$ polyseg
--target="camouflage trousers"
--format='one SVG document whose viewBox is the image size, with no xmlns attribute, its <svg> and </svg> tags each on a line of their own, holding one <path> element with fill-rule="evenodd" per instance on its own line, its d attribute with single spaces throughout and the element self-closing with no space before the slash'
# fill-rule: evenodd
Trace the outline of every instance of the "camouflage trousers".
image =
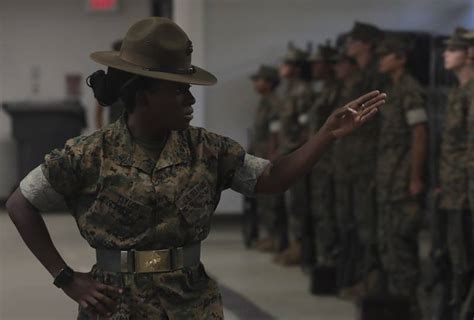
<svg viewBox="0 0 474 320">
<path fill-rule="evenodd" d="M 114 297 L 118 302 L 118 311 L 110 317 L 92 318 L 80 305 L 77 320 L 92 320 L 101 319 L 124 320 L 183 320 L 187 319 L 214 320 L 223 319 L 223 309 L 221 296 L 216 282 L 208 277 L 202 264 L 197 267 L 189 268 L 167 273 L 143 273 L 137 274 L 127 273 L 105 272 L 94 265 L 89 273 L 95 280 L 105 284 L 123 288 L 125 292 L 119 297 Z"/>
<path fill-rule="evenodd" d="M 278 206 L 282 203 L 280 200 L 281 195 L 259 195 L 256 197 L 257 203 L 257 214 L 260 227 L 261 227 L 266 231 L 267 235 L 275 236 L 277 232 L 277 211 L 279 210 Z"/>
<path fill-rule="evenodd" d="M 367 274 L 377 266 L 378 262 L 376 247 L 377 240 L 376 233 L 377 220 L 374 187 L 372 181 L 372 177 L 362 176 L 357 178 L 343 179 L 336 177 L 335 182 L 335 211 L 337 220 L 338 232 L 340 236 L 340 256 L 338 264 L 340 283 L 341 286 L 347 286 L 351 285 L 355 282 L 364 279 Z"/>
<path fill-rule="evenodd" d="M 332 175 L 327 172 L 317 169 L 312 172 L 311 195 L 311 210 L 314 233 L 314 246 L 316 253 L 316 265 L 321 266 L 334 267 L 336 264 L 336 255 L 338 248 L 338 230 L 337 219 L 334 211 L 334 185 Z"/>
<path fill-rule="evenodd" d="M 338 217 L 340 228 L 343 228 L 352 238 L 349 242 L 353 249 L 348 253 L 354 257 L 351 262 L 354 273 L 355 280 L 362 280 L 371 271 L 376 268 L 378 263 L 377 250 L 377 235 L 376 231 L 377 225 L 377 217 L 374 184 L 372 176 L 360 176 L 344 181 L 345 186 L 339 185 L 336 189 L 336 201 L 337 205 L 336 213 Z"/>
<path fill-rule="evenodd" d="M 419 261 L 418 238 L 422 217 L 420 207 L 418 201 L 414 199 L 394 202 L 385 202 L 381 201 L 378 205 L 378 234 L 379 254 L 387 285 L 388 293 L 395 295 L 409 297 L 416 300 L 416 293 L 420 277 Z"/>
<path fill-rule="evenodd" d="M 356 280 L 354 267 L 355 263 L 359 258 L 359 242 L 356 235 L 356 222 L 351 210 L 351 189 L 349 180 L 335 179 L 334 182 L 334 208 L 337 225 L 337 231 L 340 236 L 340 252 L 337 261 L 337 272 L 338 286 L 341 288 L 348 287 L 354 284 Z"/>
<path fill-rule="evenodd" d="M 301 241 L 303 234 L 303 226 L 305 217 L 309 212 L 310 208 L 309 197 L 309 176 L 305 176 L 300 179 L 291 187 L 288 192 L 288 211 L 287 209 L 288 215 L 290 237 L 294 240 Z"/>
<path fill-rule="evenodd" d="M 470 288 L 468 294 L 464 300 L 461 307 L 461 319 L 474 319 L 474 270 L 471 268 L 470 273 L 471 277 L 470 284 Z M 471 253 L 473 253 L 474 243 L 474 172 L 470 168 L 469 173 L 469 182 L 468 193 L 470 206 L 471 220 Z M 474 269 L 474 266 L 470 267 Z"/>
<path fill-rule="evenodd" d="M 473 261 L 472 228 L 471 215 L 470 210 L 443 210 L 442 213 L 446 215 L 447 227 L 447 245 L 450 261 L 452 277 L 452 285 L 451 290 L 452 300 L 456 306 L 461 307 L 462 301 L 465 300 L 468 295 L 471 284 Z"/>
</svg>

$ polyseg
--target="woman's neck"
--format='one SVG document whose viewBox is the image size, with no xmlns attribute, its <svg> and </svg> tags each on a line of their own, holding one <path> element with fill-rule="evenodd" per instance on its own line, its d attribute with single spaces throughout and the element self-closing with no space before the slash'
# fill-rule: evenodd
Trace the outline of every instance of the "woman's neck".
<svg viewBox="0 0 474 320">
<path fill-rule="evenodd" d="M 167 128 L 156 128 L 147 118 L 142 116 L 138 113 L 134 112 L 135 113 L 127 114 L 126 121 L 128 128 L 130 132 L 133 137 L 142 141 L 153 141 L 158 142 L 166 139 L 168 135 L 170 130 Z"/>
</svg>

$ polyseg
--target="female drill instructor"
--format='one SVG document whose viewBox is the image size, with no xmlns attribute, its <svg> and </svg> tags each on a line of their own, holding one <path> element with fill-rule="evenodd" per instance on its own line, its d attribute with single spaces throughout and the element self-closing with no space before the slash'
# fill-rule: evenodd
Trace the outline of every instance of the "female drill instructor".
<svg viewBox="0 0 474 320">
<path fill-rule="evenodd" d="M 128 31 L 120 52 L 95 52 L 90 56 L 93 60 L 108 67 L 108 72 L 97 71 L 88 80 L 98 101 L 107 106 L 121 98 L 127 109 L 120 120 L 90 135 L 69 140 L 63 150 L 55 150 L 46 156 L 43 164 L 31 172 L 8 200 L 7 207 L 10 216 L 28 247 L 53 276 L 55 284 L 79 304 L 79 319 L 93 319 L 107 317 L 114 319 L 223 319 L 222 302 L 216 282 L 207 276 L 200 261 L 200 243 L 209 233 L 211 218 L 223 190 L 229 188 L 245 194 L 284 192 L 296 179 L 307 173 L 334 140 L 348 134 L 373 116 L 384 102 L 385 94 L 374 91 L 335 111 L 321 130 L 299 149 L 273 163 L 247 154 L 239 144 L 228 138 L 189 125 L 195 100 L 189 90 L 190 84 L 211 85 L 217 82 L 213 75 L 191 64 L 192 43 L 182 29 L 169 19 L 153 17 L 136 22 Z M 40 213 L 62 205 L 73 214 L 81 234 L 96 251 L 97 262 L 89 273 L 73 272 L 55 249 Z"/>
</svg>

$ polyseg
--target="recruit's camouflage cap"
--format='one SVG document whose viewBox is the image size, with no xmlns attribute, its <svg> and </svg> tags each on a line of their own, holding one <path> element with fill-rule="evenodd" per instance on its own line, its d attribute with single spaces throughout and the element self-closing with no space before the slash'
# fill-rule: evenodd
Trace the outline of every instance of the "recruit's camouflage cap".
<svg viewBox="0 0 474 320">
<path fill-rule="evenodd" d="M 335 62 L 335 58 L 338 53 L 337 49 L 331 45 L 329 41 L 328 40 L 325 44 L 319 45 L 317 51 L 310 55 L 309 60 L 309 61 L 313 62 L 317 61 L 334 62 Z"/>
<path fill-rule="evenodd" d="M 305 51 L 301 49 L 294 47 L 290 47 L 287 52 L 285 56 L 283 57 L 283 61 L 286 63 L 302 63 L 308 60 L 308 53 Z"/>
<path fill-rule="evenodd" d="M 263 79 L 269 81 L 275 81 L 279 80 L 279 76 L 278 69 L 274 67 L 266 65 L 261 65 L 256 73 L 252 74 L 251 78 L 252 80 Z"/>
<path fill-rule="evenodd" d="M 448 39 L 444 41 L 445 45 L 452 47 L 467 48 L 471 42 L 465 37 L 468 32 L 468 30 L 462 27 L 457 27 L 454 32 Z"/>
<path fill-rule="evenodd" d="M 353 39 L 358 40 L 370 42 L 373 42 L 379 40 L 383 37 L 383 31 L 381 30 L 377 27 L 373 25 L 366 23 L 358 22 L 356 21 L 352 29 L 349 33 L 348 36 Z"/>
<path fill-rule="evenodd" d="M 380 55 L 384 55 L 392 53 L 401 54 L 406 54 L 413 49 L 413 44 L 406 36 L 394 34 L 386 34 L 384 38 L 376 50 L 376 53 Z"/>
</svg>

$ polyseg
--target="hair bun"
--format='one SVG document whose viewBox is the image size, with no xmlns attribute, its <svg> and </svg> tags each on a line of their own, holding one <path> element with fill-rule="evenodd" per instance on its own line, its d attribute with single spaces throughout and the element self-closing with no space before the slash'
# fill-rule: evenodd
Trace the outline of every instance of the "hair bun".
<svg viewBox="0 0 474 320">
<path fill-rule="evenodd" d="M 98 102 L 102 106 L 110 106 L 118 100 L 118 90 L 114 87 L 107 74 L 102 70 L 98 70 L 89 76 L 86 80 L 87 85 L 93 89 L 94 95 Z"/>
</svg>

